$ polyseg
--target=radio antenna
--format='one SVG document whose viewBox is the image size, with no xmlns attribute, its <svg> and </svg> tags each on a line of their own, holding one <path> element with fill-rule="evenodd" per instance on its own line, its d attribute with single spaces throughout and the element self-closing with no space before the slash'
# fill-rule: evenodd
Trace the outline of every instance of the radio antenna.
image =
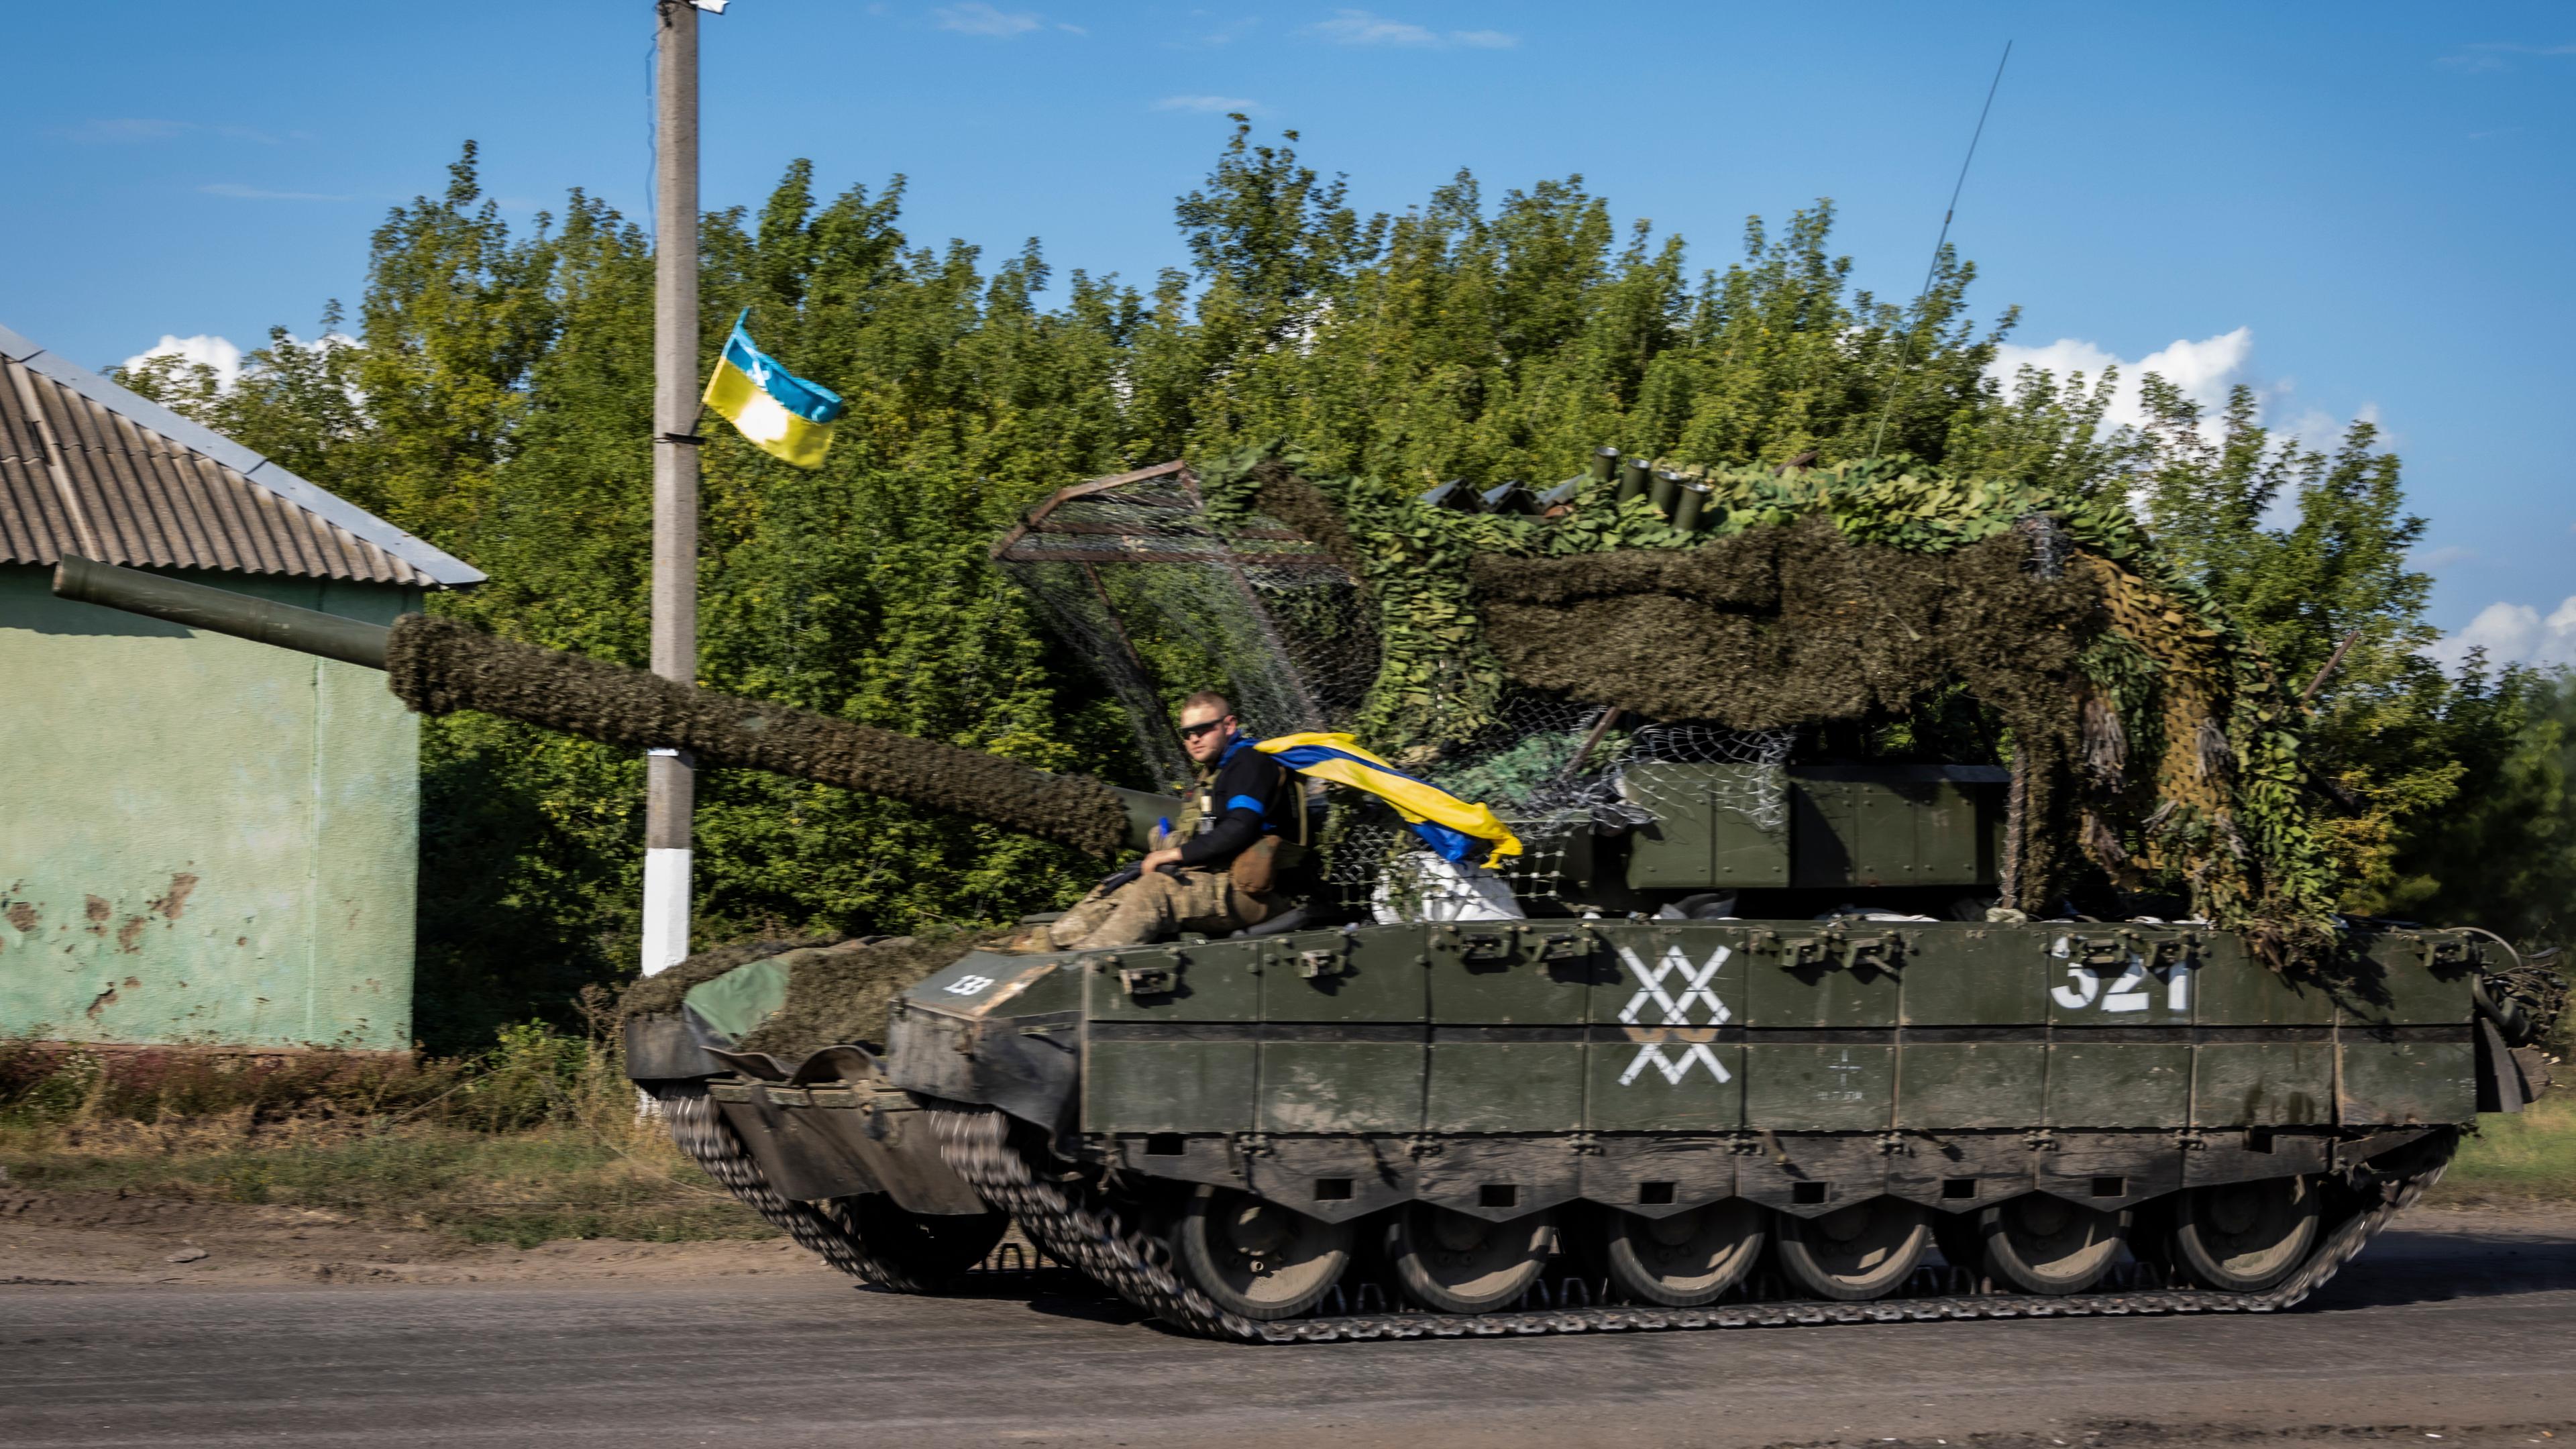
<svg viewBox="0 0 2576 1449">
<path fill-rule="evenodd" d="M 1954 187 L 1927 269 L 1925 280 L 1917 298 L 1918 308 L 1927 296 L 1934 281 L 1959 199 L 2012 48 L 2012 42 L 2008 40 L 1993 77 Z M 1898 387 L 1890 392 L 1874 434 L 1871 452 L 1875 456 L 1883 442 L 1884 433 L 1896 402 L 1910 383 L 1910 376 L 1901 371 Z M 1911 335 L 1906 340 L 1903 367 L 1910 368 L 1913 350 Z"/>
</svg>

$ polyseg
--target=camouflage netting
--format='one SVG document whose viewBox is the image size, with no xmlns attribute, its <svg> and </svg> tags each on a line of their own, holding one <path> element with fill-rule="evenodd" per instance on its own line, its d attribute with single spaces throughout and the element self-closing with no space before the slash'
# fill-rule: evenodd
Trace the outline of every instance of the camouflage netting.
<svg viewBox="0 0 2576 1449">
<path fill-rule="evenodd" d="M 738 1049 L 794 1061 L 830 1045 L 855 1044 L 882 1050 L 893 1004 L 905 991 L 975 949 L 1007 938 L 1009 932 L 949 933 L 854 942 L 788 952 L 781 958 L 789 973 L 787 995 L 780 1008 L 737 1043 Z"/>
<path fill-rule="evenodd" d="M 411 708 L 430 715 L 471 708 L 614 745 L 686 748 L 705 766 L 755 768 L 896 799 L 1023 832 L 1104 857 L 1116 857 L 1128 832 L 1125 806 L 1112 790 L 1092 780 L 1054 776 L 993 754 L 932 742 L 792 708 L 733 698 L 623 667 L 499 638 L 434 615 L 402 617 L 393 628 L 386 661 L 390 686 Z"/>
<path fill-rule="evenodd" d="M 994 563 L 1041 604 L 1061 634 L 1084 650 L 1128 712 L 1141 754 L 1163 782 L 1183 782 L 1193 769 L 1168 724 L 1169 711 L 1187 691 L 1214 686 L 1226 691 L 1247 728 L 1260 737 L 1320 728 L 1356 707 L 1378 672 L 1379 648 L 1347 562 L 1337 552 L 1351 543 L 1327 505 L 1277 518 L 1245 515 L 1218 525 L 1205 511 L 1194 477 L 1176 464 L 1065 491 L 1051 499 L 995 547 Z"/>
<path fill-rule="evenodd" d="M 1663 729 L 1733 729 L 1742 736 L 1902 718 L 1937 692 L 1963 690 L 2003 731 L 1993 746 L 2016 766 L 2017 903 L 2034 911 L 2054 905 L 2087 860 L 2118 885 L 2180 889 L 2204 918 L 2247 931 L 2276 962 L 2327 951 L 2339 881 L 2299 754 L 2298 713 L 2253 644 L 2194 582 L 2167 567 L 2117 497 L 2067 497 L 2013 480 L 1965 478 L 1890 458 L 1805 470 L 1681 469 L 1708 492 L 1700 529 L 1679 531 L 1643 498 L 1618 501 L 1613 483 L 1581 481 L 1572 506 L 1548 517 L 1441 510 L 1419 501 L 1420 487 L 1309 469 L 1293 452 L 1260 448 L 1202 465 L 1197 476 L 1210 526 L 1219 531 L 1255 520 L 1291 525 L 1352 574 L 1379 636 L 1379 670 L 1362 703 L 1334 722 L 1434 780 L 1464 776 L 1541 743 L 1559 759 L 1568 703 L 1641 712 Z"/>
<path fill-rule="evenodd" d="M 1617 703 L 1659 719 L 1712 721 L 1748 731 L 1905 714 L 1921 699 L 1954 680 L 1999 716 L 2025 759 L 2043 766 L 2027 773 L 2025 818 L 2053 819 L 2056 781 L 2071 768 L 2080 741 L 2081 647 L 2103 627 L 2100 599 L 2080 581 L 2034 574 L 2028 538 L 2008 534 L 1949 553 L 1914 553 L 1853 543 L 1825 518 L 1815 517 L 1685 549 L 1629 551 L 1554 559 L 1480 555 L 1469 566 L 1491 650 L 1514 681 L 1596 703 Z M 2025 832 L 2020 848 L 2016 906 L 2038 911 L 2064 889 L 2068 865 L 2055 834 Z"/>
<path fill-rule="evenodd" d="M 833 937 L 796 940 L 766 940 L 738 943 L 695 954 L 655 975 L 642 978 L 626 990 L 620 1001 L 620 1019 L 677 1013 L 688 990 L 743 965 L 791 951 L 832 945 Z"/>
<path fill-rule="evenodd" d="M 676 1013 L 689 989 L 754 962 L 778 957 L 789 973 L 786 996 L 779 1009 L 735 1045 L 742 1051 L 764 1053 L 792 1062 L 826 1046 L 856 1044 L 881 1049 L 893 1002 L 911 987 L 976 948 L 1006 940 L 1010 933 L 946 930 L 910 937 L 822 938 L 744 942 L 699 953 L 628 988 L 620 1002 L 620 1019 Z"/>
</svg>

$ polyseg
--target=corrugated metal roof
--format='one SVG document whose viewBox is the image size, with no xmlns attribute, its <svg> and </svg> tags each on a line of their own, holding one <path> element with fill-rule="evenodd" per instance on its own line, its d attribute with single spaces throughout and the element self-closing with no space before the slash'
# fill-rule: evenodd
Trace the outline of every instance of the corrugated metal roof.
<svg viewBox="0 0 2576 1449">
<path fill-rule="evenodd" d="M 210 569 L 438 587 L 463 587 L 484 581 L 483 573 L 227 439 L 0 327 L 0 562 L 52 564 L 66 553 L 129 566 Z"/>
</svg>

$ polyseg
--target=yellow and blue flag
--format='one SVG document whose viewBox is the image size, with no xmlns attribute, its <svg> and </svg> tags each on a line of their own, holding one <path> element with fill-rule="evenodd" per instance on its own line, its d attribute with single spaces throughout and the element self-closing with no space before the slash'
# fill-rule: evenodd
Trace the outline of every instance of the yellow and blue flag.
<svg viewBox="0 0 2576 1449">
<path fill-rule="evenodd" d="M 1400 771 L 1360 747 L 1349 734 L 1309 732 L 1256 742 L 1254 747 L 1301 774 L 1367 791 L 1386 800 L 1436 853 L 1453 864 L 1466 858 L 1477 841 L 1492 843 L 1484 867 L 1493 868 L 1505 857 L 1522 853 L 1522 842 L 1486 805 L 1470 803 Z"/>
<path fill-rule="evenodd" d="M 845 404 L 832 390 L 797 377 L 759 349 L 747 333 L 748 308 L 737 321 L 705 391 L 704 404 L 731 422 L 749 442 L 783 461 L 805 468 L 820 467 Z"/>
</svg>

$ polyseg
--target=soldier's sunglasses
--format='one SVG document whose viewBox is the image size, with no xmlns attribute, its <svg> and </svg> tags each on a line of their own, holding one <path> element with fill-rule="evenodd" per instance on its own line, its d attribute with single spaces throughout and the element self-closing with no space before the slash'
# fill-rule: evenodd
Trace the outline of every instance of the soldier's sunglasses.
<svg viewBox="0 0 2576 1449">
<path fill-rule="evenodd" d="M 1223 720 L 1211 720 L 1192 725 L 1181 726 L 1179 732 L 1184 741 L 1193 741 L 1222 726 Z"/>
</svg>

